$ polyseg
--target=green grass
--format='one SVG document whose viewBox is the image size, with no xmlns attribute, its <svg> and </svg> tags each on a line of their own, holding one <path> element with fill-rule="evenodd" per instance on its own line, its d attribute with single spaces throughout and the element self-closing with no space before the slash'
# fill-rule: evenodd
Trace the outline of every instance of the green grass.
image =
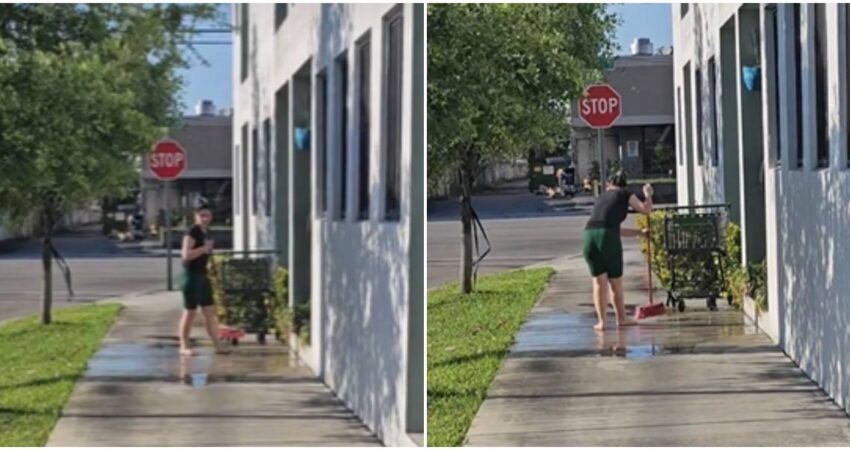
<svg viewBox="0 0 850 450">
<path fill-rule="evenodd" d="M 428 325 L 427 356 L 428 410 L 428 446 L 462 446 L 469 427 L 516 333 L 553 272 L 550 268 L 507 272 L 480 278 L 475 292 L 466 296 L 459 294 L 458 284 L 454 283 L 429 291 L 427 303 Z"/>
<path fill-rule="evenodd" d="M 30 316 L 0 325 L 0 446 L 44 446 L 72 391 L 75 382 L 85 369 L 89 357 L 95 352 L 122 306 L 117 304 L 101 304 L 66 308 L 54 311 L 52 324 L 43 327 L 36 316 Z"/>
</svg>

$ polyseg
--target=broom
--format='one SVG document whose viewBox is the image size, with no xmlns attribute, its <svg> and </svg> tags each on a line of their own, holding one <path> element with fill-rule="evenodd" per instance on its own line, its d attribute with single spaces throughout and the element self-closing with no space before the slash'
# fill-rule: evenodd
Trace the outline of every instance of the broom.
<svg viewBox="0 0 850 450">
<path fill-rule="evenodd" d="M 635 319 L 638 320 L 646 318 L 665 314 L 665 308 L 663 303 L 655 303 L 653 295 L 652 270 L 651 225 L 651 216 L 647 215 L 647 226 L 648 234 L 647 238 L 648 272 L 648 279 L 649 299 L 649 303 L 639 306 L 635 311 Z"/>
</svg>

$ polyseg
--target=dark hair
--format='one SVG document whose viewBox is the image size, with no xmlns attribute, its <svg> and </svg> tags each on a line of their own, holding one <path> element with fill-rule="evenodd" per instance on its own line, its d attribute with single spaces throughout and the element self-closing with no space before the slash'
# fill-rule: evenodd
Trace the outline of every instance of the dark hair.
<svg viewBox="0 0 850 450">
<path fill-rule="evenodd" d="M 198 205 L 194 210 L 195 213 L 198 213 L 202 211 L 210 211 L 211 209 L 209 205 L 205 203 L 202 203 Z"/>
<path fill-rule="evenodd" d="M 621 169 L 619 169 L 608 177 L 608 182 L 613 185 L 621 188 L 625 188 L 628 184 L 627 179 L 627 175 L 625 171 Z"/>
</svg>

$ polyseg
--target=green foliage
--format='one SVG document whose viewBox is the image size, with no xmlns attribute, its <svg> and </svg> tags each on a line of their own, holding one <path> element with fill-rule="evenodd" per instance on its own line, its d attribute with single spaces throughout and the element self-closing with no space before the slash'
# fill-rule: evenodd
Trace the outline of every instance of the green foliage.
<svg viewBox="0 0 850 450">
<path fill-rule="evenodd" d="M 218 317 L 222 323 L 232 326 L 246 327 L 252 330 L 275 330 L 277 325 L 277 311 L 282 307 L 278 302 L 273 280 L 269 279 L 269 261 L 262 258 L 241 259 L 223 255 L 214 255 L 210 260 L 208 273 L 213 291 L 213 298 Z M 263 287 L 268 287 L 268 291 L 263 293 Z"/>
<path fill-rule="evenodd" d="M 461 445 L 474 416 L 485 397 L 488 389 L 519 328 L 553 272 L 551 268 L 513 271 L 480 277 L 478 291 L 466 295 L 460 294 L 455 282 L 430 291 L 427 300 L 427 371 L 428 444 L 433 447 Z"/>
<path fill-rule="evenodd" d="M 746 284 L 747 294 L 754 300 L 759 311 L 766 311 L 768 308 L 767 298 L 766 271 L 766 263 L 763 261 L 758 263 L 754 263 L 747 266 L 746 271 Z"/>
<path fill-rule="evenodd" d="M 197 20 L 215 18 L 214 5 L 73 4 L 0 4 L 0 150 L 0 213 L 16 224 L 26 220 L 34 213 L 49 215 L 52 222 L 70 208 L 107 196 L 123 197 L 137 178 L 140 158 L 149 148 L 154 139 L 175 123 L 180 111 L 177 95 L 181 87 L 178 70 L 190 64 L 182 49 Z"/>
<path fill-rule="evenodd" d="M 221 279 L 221 268 L 224 263 L 231 258 L 229 255 L 213 254 L 208 260 L 208 277 L 210 281 L 213 297 L 214 305 L 218 319 L 223 322 L 225 316 L 225 296 Z"/>
<path fill-rule="evenodd" d="M 491 163 L 519 157 L 531 147 L 544 152 L 552 150 L 569 131 L 568 125 L 570 102 L 577 98 L 587 84 L 600 76 L 600 57 L 613 54 L 616 17 L 606 12 L 605 4 L 428 4 L 428 180 L 438 179 L 463 168 L 472 176 Z"/>
<path fill-rule="evenodd" d="M 55 312 L 53 324 L 42 326 L 36 316 L 30 316 L 0 325 L 0 354 L 2 358 L 2 375 L 0 379 L 0 447 L 33 447 L 44 446 L 73 390 L 76 381 L 86 369 L 88 359 L 97 349 L 121 308 L 117 303 L 66 307 Z"/>
</svg>

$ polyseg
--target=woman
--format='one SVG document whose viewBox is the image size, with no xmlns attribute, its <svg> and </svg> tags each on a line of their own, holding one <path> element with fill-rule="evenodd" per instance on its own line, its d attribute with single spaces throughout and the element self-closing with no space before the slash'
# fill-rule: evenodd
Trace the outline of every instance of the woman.
<svg viewBox="0 0 850 450">
<path fill-rule="evenodd" d="M 618 327 L 634 325 L 635 321 L 627 317 L 624 310 L 624 300 L 622 280 L 623 268 L 623 255 L 621 236 L 638 236 L 646 234 L 647 230 L 621 228 L 620 224 L 626 219 L 629 206 L 640 213 L 651 214 L 653 189 L 648 183 L 643 186 L 645 200 L 641 201 L 626 189 L 627 181 L 625 173 L 621 170 L 609 177 L 606 191 L 600 195 L 596 201 L 590 218 L 583 233 L 583 254 L 589 268 L 593 281 L 593 298 L 598 321 L 594 327 L 598 332 L 605 329 L 606 300 L 609 284 Z"/>
<path fill-rule="evenodd" d="M 189 356 L 193 353 L 189 347 L 189 337 L 198 306 L 201 307 L 207 332 L 215 347 L 217 353 L 221 353 L 218 337 L 218 324 L 214 308 L 211 285 L 207 273 L 207 265 L 209 257 L 213 249 L 213 240 L 208 237 L 208 228 L 213 215 L 207 206 L 203 205 L 195 209 L 194 218 L 195 224 L 183 238 L 181 253 L 185 274 L 185 284 L 181 287 L 184 299 L 184 311 L 179 325 L 180 347 L 180 355 Z"/>
</svg>

